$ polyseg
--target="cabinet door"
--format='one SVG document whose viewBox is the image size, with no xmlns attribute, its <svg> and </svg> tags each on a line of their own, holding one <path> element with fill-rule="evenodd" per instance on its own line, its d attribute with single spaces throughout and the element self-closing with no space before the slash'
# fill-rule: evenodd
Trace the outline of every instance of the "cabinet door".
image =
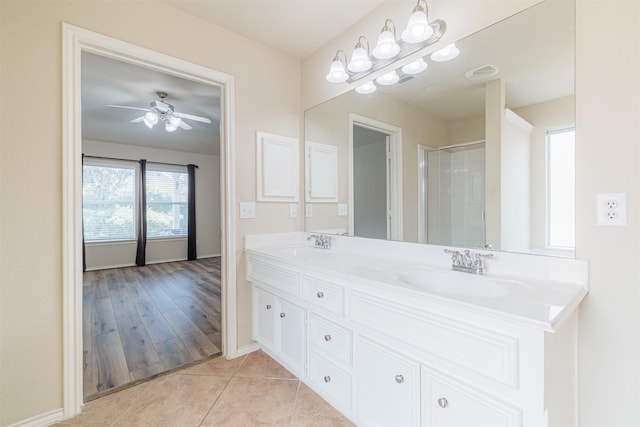
<svg viewBox="0 0 640 427">
<path fill-rule="evenodd" d="M 420 391 L 420 371 L 419 364 L 384 347 L 364 339 L 359 339 L 357 346 L 357 387 L 359 419 L 367 426 L 401 426 L 406 427 L 419 425 L 420 415 L 419 395 Z"/>
<path fill-rule="evenodd" d="M 422 379 L 423 387 L 423 425 L 430 427 L 518 427 L 522 425 L 521 412 L 518 408 L 496 399 L 489 395 L 448 377 L 427 369 L 423 367 Z"/>
<path fill-rule="evenodd" d="M 279 332 L 279 340 L 280 344 L 279 349 L 280 355 L 284 361 L 297 371 L 296 373 L 304 375 L 305 353 L 305 311 L 298 307 L 280 299 L 279 304 L 279 311 L 277 319 L 280 323 Z"/>
<path fill-rule="evenodd" d="M 268 349 L 272 351 L 276 351 L 275 344 L 275 313 L 277 309 L 274 296 L 258 288 L 254 288 L 254 313 L 253 330 L 254 340 L 260 343 Z"/>
</svg>

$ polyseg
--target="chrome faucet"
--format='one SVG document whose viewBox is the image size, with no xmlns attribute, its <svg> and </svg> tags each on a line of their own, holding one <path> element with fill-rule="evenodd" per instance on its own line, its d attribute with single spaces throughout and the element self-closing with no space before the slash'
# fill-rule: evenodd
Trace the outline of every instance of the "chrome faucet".
<svg viewBox="0 0 640 427">
<path fill-rule="evenodd" d="M 476 274 L 484 274 L 485 272 L 484 258 L 493 258 L 493 254 L 472 253 L 469 249 L 462 252 L 456 250 L 444 249 L 445 253 L 451 254 L 452 264 L 452 269 L 456 271 L 466 272 Z"/>
<path fill-rule="evenodd" d="M 332 241 L 332 237 L 323 235 L 311 234 L 307 239 L 308 241 L 314 239 L 314 247 L 319 248 L 326 249 L 330 249 L 331 247 Z"/>
</svg>

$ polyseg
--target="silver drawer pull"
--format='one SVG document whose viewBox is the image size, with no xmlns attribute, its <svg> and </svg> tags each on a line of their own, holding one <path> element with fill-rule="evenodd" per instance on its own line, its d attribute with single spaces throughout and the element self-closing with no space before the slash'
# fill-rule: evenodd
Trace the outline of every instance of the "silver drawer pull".
<svg viewBox="0 0 640 427">
<path fill-rule="evenodd" d="M 267 306 L 266 304 L 266 309 L 269 310 L 273 307 L 269 304 Z"/>
<path fill-rule="evenodd" d="M 329 340 L 330 342 L 332 338 L 331 335 L 328 334 L 324 336 L 324 340 L 328 342 Z"/>
<path fill-rule="evenodd" d="M 443 398 L 439 398 L 437 402 L 438 402 L 438 405 L 442 408 L 447 408 L 448 406 L 448 402 L 446 398 L 442 397 Z"/>
<path fill-rule="evenodd" d="M 284 313 L 280 313 L 280 317 L 283 318 L 285 318 L 286 314 L 283 312 Z"/>
<path fill-rule="evenodd" d="M 404 381 L 404 377 L 401 375 L 396 375 L 395 378 L 395 380 L 398 384 L 402 384 Z"/>
<path fill-rule="evenodd" d="M 331 381 L 331 377 L 329 376 L 325 376 L 324 379 L 325 382 L 328 383 Z"/>
<path fill-rule="evenodd" d="M 324 296 L 323 292 L 322 291 L 318 291 L 320 292 L 317 292 L 317 298 L 323 298 Z"/>
</svg>

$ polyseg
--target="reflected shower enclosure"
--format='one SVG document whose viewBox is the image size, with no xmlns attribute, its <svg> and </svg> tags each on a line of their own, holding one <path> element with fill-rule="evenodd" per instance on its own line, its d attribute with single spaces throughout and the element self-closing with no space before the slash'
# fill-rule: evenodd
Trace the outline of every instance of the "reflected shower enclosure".
<svg viewBox="0 0 640 427">
<path fill-rule="evenodd" d="M 421 229 L 425 230 L 424 243 L 462 247 L 484 247 L 486 243 L 485 210 L 485 142 L 474 142 L 432 150 L 424 148 L 424 165 L 421 186 L 423 192 L 424 216 L 420 220 L 425 222 Z"/>
</svg>

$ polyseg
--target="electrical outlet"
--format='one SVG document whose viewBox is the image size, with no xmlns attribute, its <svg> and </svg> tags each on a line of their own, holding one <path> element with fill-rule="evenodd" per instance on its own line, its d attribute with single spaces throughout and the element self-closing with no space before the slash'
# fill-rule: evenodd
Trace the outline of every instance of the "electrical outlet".
<svg viewBox="0 0 640 427">
<path fill-rule="evenodd" d="M 239 215 L 240 219 L 248 219 L 255 218 L 256 216 L 255 202 L 240 202 L 240 210 Z"/>
<path fill-rule="evenodd" d="M 313 205 L 309 203 L 305 204 L 305 217 L 307 218 L 311 218 L 313 215 Z"/>
<path fill-rule="evenodd" d="M 298 206 L 296 203 L 293 203 L 289 204 L 289 214 L 290 218 L 296 218 L 298 215 Z"/>
<path fill-rule="evenodd" d="M 338 216 L 347 216 L 348 214 L 348 205 L 345 203 L 339 203 L 338 206 Z"/>
<path fill-rule="evenodd" d="M 597 194 L 597 224 L 601 226 L 627 226 L 626 197 L 626 193 L 603 193 L 601 194 Z"/>
</svg>

